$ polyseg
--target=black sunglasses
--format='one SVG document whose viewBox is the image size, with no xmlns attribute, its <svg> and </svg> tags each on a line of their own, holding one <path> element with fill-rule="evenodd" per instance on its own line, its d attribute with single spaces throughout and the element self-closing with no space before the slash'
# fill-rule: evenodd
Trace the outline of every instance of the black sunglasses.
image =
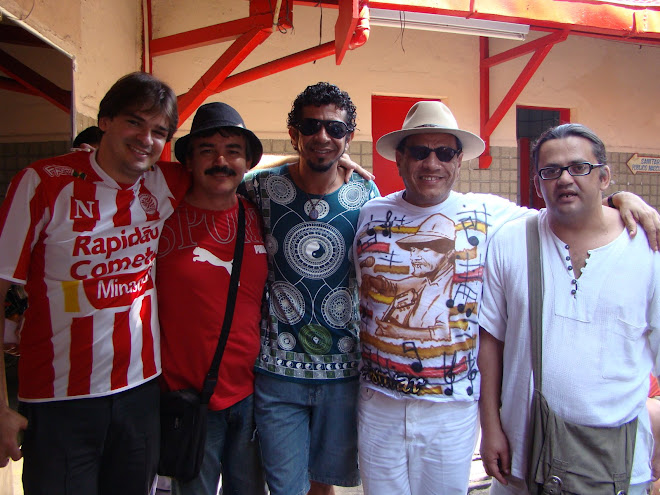
<svg viewBox="0 0 660 495">
<path fill-rule="evenodd" d="M 558 179 L 562 174 L 565 169 L 572 176 L 580 176 L 589 175 L 593 169 L 605 166 L 604 164 L 592 164 L 589 162 L 577 162 L 564 167 L 556 167 L 556 166 L 541 168 L 538 173 L 542 180 L 549 180 Z"/>
<path fill-rule="evenodd" d="M 296 127 L 303 135 L 308 136 L 314 135 L 320 131 L 322 127 L 324 127 L 329 136 L 335 139 L 341 139 L 349 133 L 353 131 L 347 124 L 341 121 L 329 120 L 321 120 L 310 118 L 304 118 Z"/>
<path fill-rule="evenodd" d="M 409 154 L 414 160 L 419 161 L 425 160 L 433 151 L 441 162 L 450 162 L 454 157 L 462 152 L 462 150 L 458 150 L 448 147 L 444 147 L 430 148 L 426 146 L 405 146 Z"/>
</svg>

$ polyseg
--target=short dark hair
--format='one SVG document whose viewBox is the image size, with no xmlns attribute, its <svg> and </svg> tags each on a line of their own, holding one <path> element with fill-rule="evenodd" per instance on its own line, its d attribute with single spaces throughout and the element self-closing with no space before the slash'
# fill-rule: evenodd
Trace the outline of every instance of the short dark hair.
<svg viewBox="0 0 660 495">
<path fill-rule="evenodd" d="M 134 72 L 121 77 L 108 91 L 100 103 L 98 117 L 99 121 L 104 117 L 114 118 L 118 115 L 138 111 L 149 113 L 162 113 L 169 122 L 167 141 L 170 141 L 177 128 L 178 120 L 177 98 L 172 89 L 167 85 L 152 75 L 142 72 Z"/>
<path fill-rule="evenodd" d="M 224 137 L 235 136 L 240 136 L 244 137 L 246 153 L 246 160 L 251 162 L 253 157 L 252 147 L 251 149 L 250 141 L 245 134 L 240 128 L 232 127 L 217 127 L 196 133 L 191 135 L 187 145 L 186 156 L 186 160 L 192 156 L 193 148 L 193 142 L 198 138 L 206 138 L 214 136 L 215 134 L 219 134 Z"/>
<path fill-rule="evenodd" d="M 98 126 L 90 126 L 82 131 L 77 135 L 73 141 L 72 146 L 74 148 L 79 148 L 83 144 L 87 144 L 93 146 L 97 146 L 100 142 L 103 132 Z"/>
<path fill-rule="evenodd" d="M 573 123 L 566 123 L 546 130 L 538 139 L 535 143 L 532 150 L 532 159 L 536 170 L 538 170 L 540 149 L 545 142 L 556 139 L 563 139 L 571 136 L 583 138 L 591 142 L 594 155 L 599 164 L 607 164 L 606 151 L 604 143 L 592 130 L 581 124 Z"/>
<path fill-rule="evenodd" d="M 414 134 L 408 134 L 410 135 L 404 137 L 398 144 L 395 150 L 401 152 L 399 153 L 403 153 L 405 152 L 405 148 L 406 142 L 409 137 L 413 135 Z M 458 153 L 462 152 L 462 143 L 458 136 L 452 134 L 455 138 L 457 150 L 460 152 Z M 452 133 L 447 133 L 450 134 Z"/>
<path fill-rule="evenodd" d="M 320 82 L 309 86 L 297 96 L 292 105 L 292 109 L 288 115 L 287 122 L 287 126 L 291 128 L 296 128 L 300 123 L 302 119 L 302 108 L 308 106 L 318 106 L 333 104 L 338 108 L 347 112 L 347 124 L 351 132 L 355 130 L 356 124 L 356 108 L 347 92 L 341 90 L 336 86 L 327 82 Z"/>
</svg>

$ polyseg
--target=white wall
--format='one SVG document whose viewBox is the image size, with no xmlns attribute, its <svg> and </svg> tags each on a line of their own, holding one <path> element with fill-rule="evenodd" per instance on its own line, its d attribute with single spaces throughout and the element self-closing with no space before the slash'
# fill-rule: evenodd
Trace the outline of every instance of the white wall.
<svg viewBox="0 0 660 495">
<path fill-rule="evenodd" d="M 478 37 L 407 30 L 402 34 L 399 29 L 373 26 L 367 44 L 347 54 L 341 66 L 336 66 L 333 56 L 229 90 L 209 99 L 225 101 L 237 107 L 250 127 L 262 138 L 286 138 L 285 119 L 293 99 L 307 85 L 323 80 L 333 82 L 350 93 L 358 109 L 357 140 L 371 140 L 370 99 L 372 94 L 381 94 L 441 98 L 451 107 L 461 125 L 474 133 L 479 131 L 479 50 Z M 660 114 L 657 96 L 660 77 L 660 48 L 571 36 L 568 40 L 554 47 L 518 99 L 517 104 L 571 108 L 573 120 L 592 126 L 612 150 L 643 150 L 647 153 L 660 153 Z M 199 2 L 199 7 L 193 10 L 174 0 L 169 0 L 155 14 L 155 25 L 161 26 L 157 36 L 170 35 L 185 29 L 218 23 L 247 15 L 247 2 Z M 295 6 L 294 11 L 294 29 L 285 34 L 274 33 L 241 64 L 238 71 L 318 44 L 320 13 L 318 8 Z M 153 72 L 171 83 L 178 94 L 188 90 L 230 44 L 226 43 L 156 58 Z M 491 68 L 491 113 L 506 94 L 531 55 Z M 507 114 L 492 136 L 491 146 L 515 146 L 515 105 Z M 323 9 L 323 43 L 333 39 L 336 10 Z M 491 55 L 516 46 L 521 42 L 492 39 Z M 217 17 L 210 17 L 206 5 L 214 4 Z M 189 130 L 190 120 L 183 125 L 180 135 Z M 545 34 L 533 32 L 527 39 L 532 40 Z M 224 11 L 217 6 L 221 3 L 232 7 Z"/>
</svg>

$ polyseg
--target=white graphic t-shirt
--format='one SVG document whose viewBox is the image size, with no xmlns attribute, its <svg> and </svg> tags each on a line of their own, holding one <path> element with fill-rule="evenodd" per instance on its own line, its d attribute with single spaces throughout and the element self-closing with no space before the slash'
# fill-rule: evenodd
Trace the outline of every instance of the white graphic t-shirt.
<svg viewBox="0 0 660 495">
<path fill-rule="evenodd" d="M 477 318 L 481 297 L 484 262 L 489 241 L 502 225 L 512 219 L 525 215 L 528 210 L 494 195 L 451 192 L 447 200 L 433 207 L 418 207 L 406 202 L 401 191 L 371 201 L 361 210 L 354 247 L 354 259 L 360 287 L 361 339 L 362 354 L 361 375 L 364 385 L 394 397 L 415 397 L 435 401 L 478 400 L 480 378 L 476 362 L 478 327 Z"/>
</svg>

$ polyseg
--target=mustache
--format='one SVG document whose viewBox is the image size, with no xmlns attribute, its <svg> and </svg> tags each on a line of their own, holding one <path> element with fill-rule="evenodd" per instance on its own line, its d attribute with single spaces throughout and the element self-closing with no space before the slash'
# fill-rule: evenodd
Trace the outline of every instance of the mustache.
<svg viewBox="0 0 660 495">
<path fill-rule="evenodd" d="M 236 172 L 232 169 L 226 166 L 214 166 L 204 171 L 205 176 L 206 175 L 212 175 L 220 173 L 223 173 L 231 176 L 236 175 Z"/>
</svg>

